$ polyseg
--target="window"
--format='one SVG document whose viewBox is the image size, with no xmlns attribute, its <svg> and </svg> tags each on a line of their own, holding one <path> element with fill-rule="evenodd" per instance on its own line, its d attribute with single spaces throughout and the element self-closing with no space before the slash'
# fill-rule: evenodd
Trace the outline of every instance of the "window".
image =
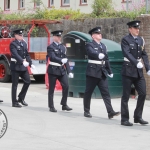
<svg viewBox="0 0 150 150">
<path fill-rule="evenodd" d="M 126 3 L 127 1 L 127 0 L 122 0 L 122 3 Z M 128 0 L 129 1 L 127 2 L 131 2 L 131 0 Z"/>
<path fill-rule="evenodd" d="M 49 1 L 48 6 L 49 7 L 54 6 L 54 0 L 49 0 L 48 3 Z"/>
<path fill-rule="evenodd" d="M 25 0 L 19 0 L 19 9 L 25 8 Z"/>
<path fill-rule="evenodd" d="M 80 0 L 80 6 L 82 6 L 87 5 L 87 0 Z"/>
<path fill-rule="evenodd" d="M 62 0 L 62 6 L 66 5 L 70 5 L 70 0 Z"/>
<path fill-rule="evenodd" d="M 54 0 L 50 0 L 50 5 L 53 6 L 54 4 Z"/>
<path fill-rule="evenodd" d="M 10 10 L 10 0 L 5 0 L 4 3 L 4 10 Z"/>
<path fill-rule="evenodd" d="M 40 7 L 41 1 L 40 0 L 36 0 L 34 3 L 35 8 L 36 7 Z"/>
<path fill-rule="evenodd" d="M 81 2 L 81 4 L 87 4 L 87 0 L 80 0 Z"/>
</svg>

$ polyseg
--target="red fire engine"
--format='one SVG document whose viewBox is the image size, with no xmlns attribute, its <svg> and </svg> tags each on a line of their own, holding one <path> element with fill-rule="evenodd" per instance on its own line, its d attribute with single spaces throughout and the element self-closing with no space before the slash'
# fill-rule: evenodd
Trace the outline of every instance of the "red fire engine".
<svg viewBox="0 0 150 150">
<path fill-rule="evenodd" d="M 8 26 L 13 25 L 32 25 L 28 33 L 28 38 L 27 42 L 28 46 L 28 50 L 33 63 L 34 64 L 36 69 L 34 71 L 30 69 L 30 66 L 28 69 L 29 73 L 33 76 L 36 81 L 40 81 L 43 80 L 44 82 L 44 79 L 46 71 L 46 66 L 45 62 L 46 58 L 46 50 L 41 52 L 42 51 L 35 51 L 37 50 L 31 51 L 30 50 L 30 35 L 34 28 L 38 26 L 44 28 L 47 33 L 47 45 L 51 44 L 50 43 L 50 34 L 49 30 L 46 25 L 47 24 L 54 24 L 61 23 L 61 22 L 54 20 L 0 20 L 1 29 L 0 34 L 0 82 L 7 82 L 9 81 L 11 76 L 11 72 L 9 67 L 10 63 L 10 58 L 11 58 L 9 46 L 10 44 L 10 43 L 15 39 L 11 37 L 11 32 Z M 33 43 L 31 44 L 35 44 L 37 43 Z"/>
</svg>

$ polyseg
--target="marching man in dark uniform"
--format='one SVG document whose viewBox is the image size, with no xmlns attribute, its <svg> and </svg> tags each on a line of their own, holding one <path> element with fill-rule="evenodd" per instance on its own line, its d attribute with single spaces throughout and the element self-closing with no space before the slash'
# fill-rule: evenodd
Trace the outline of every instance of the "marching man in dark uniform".
<svg viewBox="0 0 150 150">
<path fill-rule="evenodd" d="M 140 21 L 130 21 L 132 22 L 128 22 L 127 24 L 129 28 L 129 35 L 128 35 L 124 37 L 123 38 L 121 42 L 122 51 L 124 56 L 124 61 L 122 71 L 123 92 L 123 95 L 121 101 L 121 125 L 128 126 L 132 126 L 133 124 L 129 122 L 129 116 L 128 103 L 130 95 L 131 90 L 131 86 L 133 83 L 138 94 L 138 96 L 136 108 L 134 112 L 134 123 L 147 124 L 148 124 L 148 122 L 143 120 L 142 118 L 142 114 L 145 100 L 146 96 L 146 85 L 145 80 L 143 74 L 143 64 L 141 60 L 143 60 L 147 74 L 150 75 L 150 67 L 148 57 L 146 52 L 145 51 L 144 43 L 144 39 L 139 36 L 138 37 L 140 25 Z"/>
<path fill-rule="evenodd" d="M 110 119 L 120 114 L 120 112 L 115 112 L 112 107 L 111 102 L 111 100 L 108 88 L 107 76 L 110 76 L 108 77 L 113 78 L 113 74 L 111 70 L 107 53 L 106 46 L 102 43 L 101 42 L 102 37 L 101 32 L 101 27 L 96 27 L 89 31 L 89 34 L 92 36 L 93 40 L 93 41 L 86 44 L 86 49 L 88 57 L 88 63 L 86 73 L 86 87 L 84 95 L 84 116 L 89 118 L 93 116 L 90 113 L 90 108 L 91 96 L 96 86 L 98 86 L 98 87 L 100 91 L 106 107 L 108 115 L 109 120 Z"/>
<path fill-rule="evenodd" d="M 57 111 L 54 106 L 53 99 L 54 91 L 56 83 L 57 78 L 61 84 L 62 88 L 62 96 L 61 103 L 60 103 L 62 106 L 62 110 L 66 110 L 69 111 L 73 109 L 67 105 L 68 87 L 69 89 L 68 81 L 68 77 L 66 73 L 66 70 L 69 75 L 70 79 L 71 77 L 72 79 L 73 75 L 70 70 L 69 64 L 65 54 L 66 54 L 66 47 L 62 44 L 61 43 L 61 36 L 63 31 L 62 30 L 59 30 L 51 32 L 53 34 L 53 38 L 54 42 L 47 47 L 47 53 L 50 60 L 50 63 L 48 67 L 49 86 L 48 99 L 48 105 L 50 109 L 48 109 L 52 112 L 57 112 Z"/>
<path fill-rule="evenodd" d="M 28 52 L 27 48 L 27 44 L 26 43 L 23 39 L 23 30 L 25 29 L 18 29 L 13 31 L 15 38 L 15 40 L 10 43 L 11 60 L 10 65 L 11 72 L 12 78 L 12 107 L 23 107 L 18 103 L 20 103 L 25 106 L 28 106 L 28 104 L 24 101 L 28 88 L 30 84 L 30 78 L 27 67 L 29 66 L 33 68 L 34 70 L 35 66 L 33 65 L 32 64 L 31 59 Z M 20 93 L 19 93 L 18 97 L 18 101 L 17 102 L 16 96 L 17 92 L 17 88 L 19 79 L 20 76 L 22 78 L 24 83 Z"/>
</svg>

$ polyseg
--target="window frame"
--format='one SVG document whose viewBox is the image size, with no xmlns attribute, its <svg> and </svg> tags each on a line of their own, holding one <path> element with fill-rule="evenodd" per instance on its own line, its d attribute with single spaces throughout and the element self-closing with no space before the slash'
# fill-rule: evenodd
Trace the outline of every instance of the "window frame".
<svg viewBox="0 0 150 150">
<path fill-rule="evenodd" d="M 127 1 L 125 0 L 122 0 L 121 4 L 122 3 L 127 3 Z M 132 2 L 132 0 L 129 0 L 128 2 Z"/>
<path fill-rule="evenodd" d="M 64 0 L 61 0 L 61 7 L 70 7 L 70 0 L 69 0 L 69 4 L 64 4 Z"/>
<path fill-rule="evenodd" d="M 39 8 L 40 7 L 40 3 L 39 2 L 39 7 L 36 3 L 35 1 L 34 4 L 34 8 Z"/>
<path fill-rule="evenodd" d="M 53 0 L 48 0 L 48 7 L 53 7 L 54 5 L 54 0 L 53 1 L 53 5 L 51 5 L 51 1 Z"/>
<path fill-rule="evenodd" d="M 87 6 L 88 4 L 88 0 L 87 1 L 86 3 L 82 2 L 82 0 L 80 0 L 80 2 L 79 6 Z"/>
<path fill-rule="evenodd" d="M 18 0 L 18 9 L 20 10 L 25 9 L 25 4 L 25 0 L 20 0 Z M 22 8 L 21 5 L 22 1 L 23 1 L 23 5 L 24 5 Z"/>
<path fill-rule="evenodd" d="M 10 0 L 5 0 L 4 1 L 4 11 L 9 11 L 10 9 Z M 8 2 L 9 1 L 9 8 L 6 8 L 6 2 Z M 8 4 L 7 3 L 7 5 L 8 5 Z"/>
</svg>

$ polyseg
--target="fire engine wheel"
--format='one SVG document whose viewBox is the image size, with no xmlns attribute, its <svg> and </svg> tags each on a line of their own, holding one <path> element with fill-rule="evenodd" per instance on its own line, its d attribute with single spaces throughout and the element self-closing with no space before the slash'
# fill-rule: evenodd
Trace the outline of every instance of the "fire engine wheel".
<svg viewBox="0 0 150 150">
<path fill-rule="evenodd" d="M 45 80 L 45 75 L 33 75 L 34 79 L 38 82 L 44 82 Z"/>
<path fill-rule="evenodd" d="M 7 63 L 3 60 L 0 60 L 0 82 L 6 82 L 10 81 L 10 76 L 8 70 L 9 72 L 9 67 Z"/>
</svg>

